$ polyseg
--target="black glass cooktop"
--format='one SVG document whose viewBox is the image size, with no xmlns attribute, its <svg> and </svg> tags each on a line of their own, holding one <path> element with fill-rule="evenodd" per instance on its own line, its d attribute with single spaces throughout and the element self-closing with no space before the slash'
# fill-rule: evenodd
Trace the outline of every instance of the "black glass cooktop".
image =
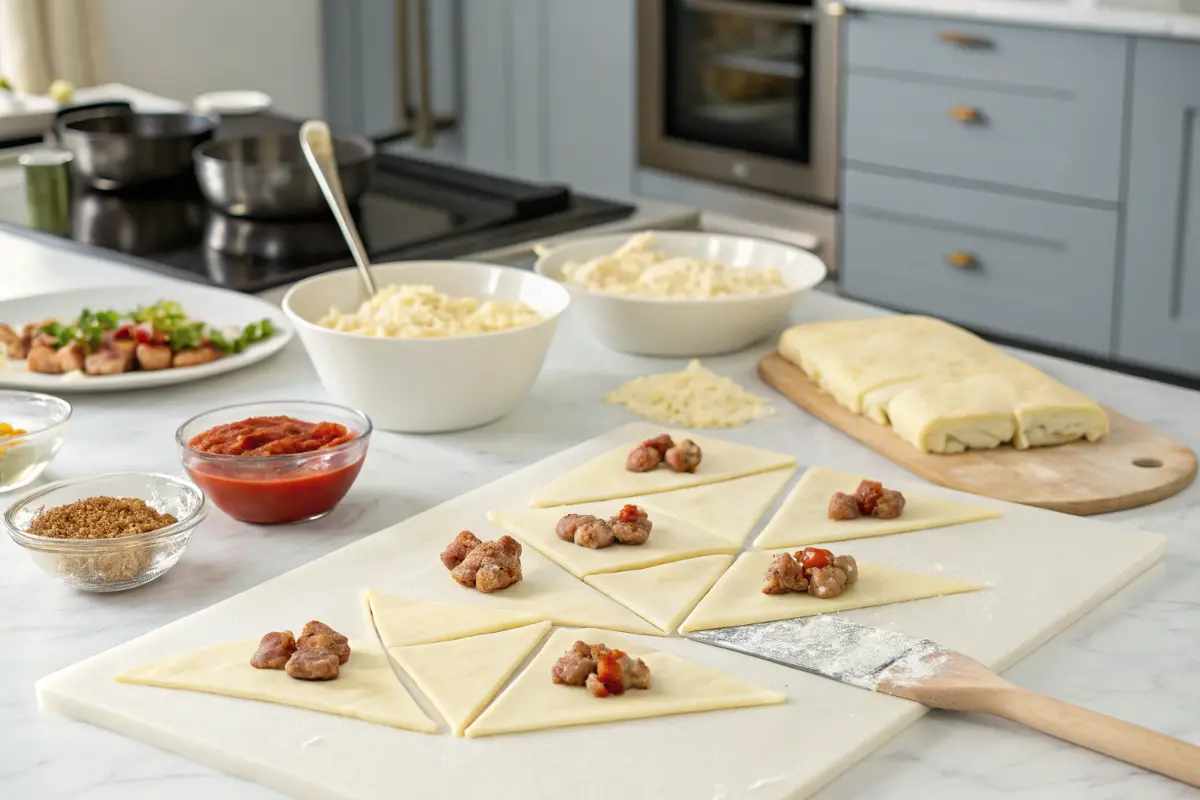
<svg viewBox="0 0 1200 800">
<path fill-rule="evenodd" d="M 354 263 L 331 214 L 324 213 L 304 219 L 254 220 L 228 216 L 206 205 L 191 174 L 170 182 L 118 192 L 100 192 L 78 185 L 74 186 L 70 234 L 64 244 L 98 250 L 104 254 L 147 269 L 239 291 L 257 292 Z M 567 187 L 518 182 L 387 153 L 379 153 L 370 188 L 352 211 L 372 261 L 458 257 L 628 217 L 634 207 L 571 192 Z M 296 121 L 262 115 L 223 122 L 216 135 L 221 138 L 299 131 Z M 26 220 L 12 218 L 0 223 L 8 230 L 22 229 Z"/>
</svg>

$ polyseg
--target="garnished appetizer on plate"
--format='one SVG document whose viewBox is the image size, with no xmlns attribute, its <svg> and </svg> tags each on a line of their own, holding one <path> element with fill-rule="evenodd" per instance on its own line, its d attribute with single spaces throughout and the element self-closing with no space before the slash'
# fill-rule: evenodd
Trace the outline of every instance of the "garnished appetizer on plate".
<svg viewBox="0 0 1200 800">
<path fill-rule="evenodd" d="M 52 319 L 23 325 L 19 331 L 6 323 L 0 323 L 0 339 L 9 360 L 24 360 L 30 372 L 49 374 L 80 372 L 86 375 L 112 375 L 138 370 L 148 371 L 201 365 L 241 351 L 250 345 L 268 338 L 275 333 L 271 321 L 267 318 L 238 327 L 218 327 L 190 318 L 177 302 L 164 300 L 148 306 L 139 306 L 133 311 L 83 309 L 78 317 L 68 322 Z"/>
</svg>

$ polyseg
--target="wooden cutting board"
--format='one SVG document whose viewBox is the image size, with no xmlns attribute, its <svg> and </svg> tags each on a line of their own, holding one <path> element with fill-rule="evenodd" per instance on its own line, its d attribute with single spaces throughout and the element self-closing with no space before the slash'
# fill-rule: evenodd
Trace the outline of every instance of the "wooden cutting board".
<svg viewBox="0 0 1200 800">
<path fill-rule="evenodd" d="M 768 354 L 758 363 L 761 378 L 802 408 L 926 480 L 956 490 L 1077 515 L 1093 515 L 1144 506 L 1175 495 L 1188 486 L 1197 474 L 1197 457 L 1191 449 L 1152 428 L 1106 406 L 1111 434 L 1098 442 L 1019 450 L 1006 446 L 991 450 L 952 454 L 924 454 L 900 438 L 893 431 L 839 405 L 832 396 L 818 388 L 802 370 L 777 354 Z"/>
</svg>

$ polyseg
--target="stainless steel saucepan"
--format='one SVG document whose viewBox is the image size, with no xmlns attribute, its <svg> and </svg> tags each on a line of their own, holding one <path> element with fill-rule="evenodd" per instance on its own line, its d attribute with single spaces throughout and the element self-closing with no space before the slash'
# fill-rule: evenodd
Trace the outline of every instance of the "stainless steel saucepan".
<svg viewBox="0 0 1200 800">
<path fill-rule="evenodd" d="M 66 113 L 56 121 L 55 132 L 61 145 L 73 154 L 72 170 L 95 188 L 106 190 L 120 189 L 186 174 L 191 167 L 193 148 L 212 138 L 218 121 L 211 116 L 187 113 L 142 113 L 118 106 L 97 108 L 87 108 Z"/>
<path fill-rule="evenodd" d="M 304 157 L 298 137 L 294 134 L 213 141 L 198 146 L 194 153 L 195 169 L 200 189 L 210 204 L 228 215 L 255 218 L 280 218 L 315 214 L 328 211 L 321 189 Z M 338 136 L 333 140 L 338 171 L 348 202 L 354 202 L 367 190 L 375 160 L 375 147 L 369 140 L 355 136 Z"/>
</svg>

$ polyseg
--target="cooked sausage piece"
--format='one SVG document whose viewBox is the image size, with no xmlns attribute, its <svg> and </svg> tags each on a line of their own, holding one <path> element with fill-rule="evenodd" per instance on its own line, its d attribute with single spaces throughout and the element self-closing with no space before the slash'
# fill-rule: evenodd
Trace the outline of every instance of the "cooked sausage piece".
<svg viewBox="0 0 1200 800">
<path fill-rule="evenodd" d="M 350 659 L 351 651 L 347 638 L 324 623 L 317 621 L 309 621 L 303 628 L 299 637 L 296 641 L 297 650 L 324 649 L 334 653 L 339 658 L 339 663 L 344 664 Z"/>
<path fill-rule="evenodd" d="M 665 433 L 643 442 L 643 446 L 652 448 L 658 451 L 661 456 L 665 456 L 666 452 L 676 445 L 670 435 Z"/>
<path fill-rule="evenodd" d="M 123 373 L 129 369 L 130 363 L 122 353 L 114 349 L 105 348 L 89 354 L 85 357 L 84 370 L 89 375 L 107 375 Z"/>
<path fill-rule="evenodd" d="M 557 523 L 555 531 L 557 536 L 564 541 L 573 542 L 576 530 L 580 525 L 598 520 L 598 518 L 592 515 L 572 514 L 567 514 Z"/>
<path fill-rule="evenodd" d="M 906 504 L 904 496 L 898 491 L 884 488 L 881 492 L 872 512 L 873 517 L 884 519 L 892 519 L 900 516 Z"/>
<path fill-rule="evenodd" d="M 21 335 L 7 323 L 0 323 L 0 343 L 6 346 L 19 340 Z"/>
<path fill-rule="evenodd" d="M 72 342 L 57 350 L 57 358 L 60 369 L 64 372 L 76 371 L 84 369 L 86 353 L 81 345 L 76 342 Z"/>
<path fill-rule="evenodd" d="M 628 504 L 623 507 L 619 513 L 607 522 L 617 542 L 628 545 L 641 545 L 647 541 L 652 529 L 652 524 L 645 510 L 635 505 Z"/>
<path fill-rule="evenodd" d="M 9 359 L 20 360 L 27 358 L 30 349 L 32 345 L 32 333 L 24 332 L 11 341 L 5 342 L 6 355 Z"/>
<path fill-rule="evenodd" d="M 49 374 L 60 374 L 62 370 L 54 347 L 41 344 L 37 344 L 30 348 L 27 358 L 27 367 L 30 372 Z"/>
<path fill-rule="evenodd" d="M 695 473 L 702 460 L 702 453 L 699 446 L 689 439 L 684 439 L 665 453 L 664 460 L 670 468 L 677 472 Z"/>
<path fill-rule="evenodd" d="M 647 472 L 655 470 L 659 465 L 662 459 L 660 452 L 653 447 L 643 444 L 633 449 L 627 458 L 626 469 L 632 472 Z"/>
<path fill-rule="evenodd" d="M 446 568 L 452 570 L 460 564 L 475 547 L 482 543 L 470 530 L 463 530 L 456 537 L 440 554 L 440 559 Z"/>
<path fill-rule="evenodd" d="M 511 537 L 506 535 L 493 542 L 482 542 L 472 549 L 462 561 L 451 572 L 452 577 L 463 586 L 487 593 L 503 589 L 523 579 L 520 557 L 522 550 L 521 544 Z"/>
<path fill-rule="evenodd" d="M 836 491 L 831 498 L 828 507 L 828 517 L 832 520 L 839 521 L 860 518 L 862 514 L 855 496 Z"/>
<path fill-rule="evenodd" d="M 622 651 L 610 649 L 603 644 L 591 645 L 577 640 L 554 664 L 551 671 L 551 678 L 554 683 L 575 686 L 585 686 L 594 697 L 605 697 L 622 694 L 628 688 L 647 689 L 651 686 L 650 670 L 643 660 L 632 658 Z"/>
<path fill-rule="evenodd" d="M 782 553 L 774 556 L 764 575 L 762 593 L 769 595 L 775 595 L 786 594 L 794 591 L 801 592 L 808 590 L 808 581 L 805 577 L 803 568 L 790 553 Z"/>
<path fill-rule="evenodd" d="M 173 353 L 168 345 L 157 345 L 146 343 L 140 343 L 136 345 L 135 354 L 138 365 L 142 370 L 158 370 L 171 368 L 173 359 Z"/>
<path fill-rule="evenodd" d="M 185 348 L 175 353 L 172 360 L 172 367 L 183 367 L 194 366 L 212 362 L 224 356 L 221 350 L 209 344 L 205 344 L 195 348 Z"/>
<path fill-rule="evenodd" d="M 847 555 L 839 555 L 834 558 L 833 562 L 833 566 L 842 570 L 846 576 L 846 585 L 852 585 L 858 580 L 858 569 L 856 560 L 853 556 Z"/>
<path fill-rule="evenodd" d="M 615 536 L 609 524 L 603 520 L 595 519 L 595 520 L 578 525 L 575 531 L 573 540 L 576 545 L 593 549 L 601 549 L 612 545 L 615 540 Z"/>
<path fill-rule="evenodd" d="M 856 491 L 855 496 L 860 510 L 863 515 L 872 516 L 874 513 L 875 507 L 882 495 L 883 488 L 880 482 L 863 479 Z"/>
<path fill-rule="evenodd" d="M 285 666 L 286 674 L 295 679 L 319 681 L 334 679 L 338 677 L 340 660 L 337 654 L 325 648 L 314 647 L 306 649 L 299 649 L 290 657 Z"/>
<path fill-rule="evenodd" d="M 561 656 L 552 667 L 552 681 L 556 684 L 563 684 L 575 686 L 584 686 L 588 676 L 596 670 L 596 662 L 591 656 L 591 647 L 582 641 L 578 641 Z"/>
<path fill-rule="evenodd" d="M 297 648 L 293 633 L 285 629 L 285 631 L 271 632 L 263 636 L 256 652 L 251 656 L 250 665 L 258 669 L 283 669 Z"/>
<path fill-rule="evenodd" d="M 809 571 L 809 580 L 808 593 L 816 597 L 826 599 L 835 597 L 841 594 L 848 583 L 848 576 L 843 570 L 836 566 L 814 568 Z"/>
</svg>

